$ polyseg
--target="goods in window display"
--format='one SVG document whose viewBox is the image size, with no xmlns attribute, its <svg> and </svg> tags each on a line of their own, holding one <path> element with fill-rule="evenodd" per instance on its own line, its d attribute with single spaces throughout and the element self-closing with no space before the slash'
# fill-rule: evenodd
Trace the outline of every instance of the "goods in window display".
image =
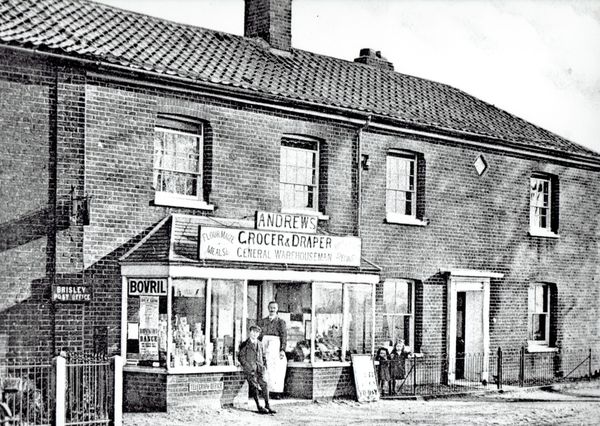
<svg viewBox="0 0 600 426">
<path fill-rule="evenodd" d="M 206 360 L 204 354 L 204 334 L 202 328 L 202 324 L 198 323 L 194 324 L 193 333 L 186 317 L 184 316 L 175 315 L 173 335 L 173 350 L 171 366 L 176 367 L 201 366 L 206 364 Z"/>
<path fill-rule="evenodd" d="M 336 345 L 322 339 L 320 339 L 316 344 L 315 359 L 323 361 L 339 361 L 341 354 L 341 349 Z"/>
<path fill-rule="evenodd" d="M 285 350 L 287 352 L 293 352 L 299 342 L 305 338 L 305 333 L 302 322 L 298 321 L 291 321 L 288 329 L 287 336 L 288 334 L 287 344 Z"/>
<path fill-rule="evenodd" d="M 310 340 L 302 340 L 297 343 L 295 347 L 291 352 L 291 358 L 296 362 L 310 362 Z"/>
</svg>

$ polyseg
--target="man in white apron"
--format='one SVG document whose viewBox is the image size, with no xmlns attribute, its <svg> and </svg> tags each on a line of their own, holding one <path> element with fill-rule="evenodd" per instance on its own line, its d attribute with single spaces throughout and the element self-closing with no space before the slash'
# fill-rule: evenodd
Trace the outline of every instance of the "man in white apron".
<svg viewBox="0 0 600 426">
<path fill-rule="evenodd" d="M 259 325 L 262 330 L 262 340 L 265 353 L 267 372 L 267 382 L 270 390 L 273 394 L 273 398 L 278 399 L 283 393 L 287 362 L 285 352 L 287 341 L 287 326 L 284 320 L 278 317 L 278 305 L 274 300 L 268 304 L 269 316 L 260 320 Z"/>
</svg>

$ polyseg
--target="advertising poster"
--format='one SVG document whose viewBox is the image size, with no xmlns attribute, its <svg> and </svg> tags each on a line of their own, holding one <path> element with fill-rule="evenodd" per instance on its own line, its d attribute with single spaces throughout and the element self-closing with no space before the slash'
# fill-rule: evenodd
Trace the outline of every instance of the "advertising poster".
<svg viewBox="0 0 600 426">
<path fill-rule="evenodd" d="M 139 338 L 140 359 L 145 360 L 158 360 L 159 336 L 159 296 L 140 296 L 140 315 Z"/>
<path fill-rule="evenodd" d="M 369 355 L 358 355 L 352 354 L 352 363 L 356 390 L 357 400 L 360 402 L 371 402 L 379 400 L 379 394 L 372 357 Z"/>
</svg>

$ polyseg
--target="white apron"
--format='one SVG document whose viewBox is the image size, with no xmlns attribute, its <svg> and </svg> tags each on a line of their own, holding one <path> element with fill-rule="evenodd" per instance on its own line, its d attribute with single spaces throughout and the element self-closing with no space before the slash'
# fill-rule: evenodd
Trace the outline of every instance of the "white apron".
<svg viewBox="0 0 600 426">
<path fill-rule="evenodd" d="M 280 359 L 280 339 L 278 336 L 264 335 L 262 340 L 266 361 L 266 366 L 267 370 L 266 379 L 268 386 L 270 392 L 283 393 L 284 385 L 287 363 L 287 358 Z"/>
</svg>

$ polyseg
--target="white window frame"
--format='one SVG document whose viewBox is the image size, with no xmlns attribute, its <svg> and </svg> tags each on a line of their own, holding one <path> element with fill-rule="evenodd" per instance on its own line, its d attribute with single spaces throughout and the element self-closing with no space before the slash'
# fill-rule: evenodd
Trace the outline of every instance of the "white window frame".
<svg viewBox="0 0 600 426">
<path fill-rule="evenodd" d="M 320 169 L 320 144 L 318 140 L 311 138 L 306 138 L 295 135 L 293 136 L 286 136 L 281 140 L 280 147 L 280 177 L 279 181 L 280 187 L 280 191 L 281 211 L 285 213 L 295 213 L 315 215 L 322 219 L 328 219 L 319 212 Z M 281 155 L 284 149 L 312 153 L 315 157 L 315 171 L 314 169 L 315 180 L 313 185 L 307 185 L 303 183 L 299 183 L 290 181 L 283 182 L 283 164 L 281 160 Z M 304 208 L 284 205 L 283 189 L 282 188 L 283 185 L 306 186 L 312 186 L 313 190 L 313 206 Z M 293 143 L 295 141 L 301 143 L 314 144 L 315 149 L 311 149 L 286 145 L 289 142 Z"/>
<path fill-rule="evenodd" d="M 554 232 L 552 230 L 552 207 L 552 192 L 553 190 L 551 178 L 548 176 L 535 175 L 530 177 L 529 184 L 529 196 L 530 200 L 529 204 L 530 214 L 530 235 L 535 236 L 556 238 L 559 236 Z M 542 191 L 542 202 L 538 201 L 536 196 L 534 198 L 534 186 L 537 187 L 540 183 L 546 185 L 547 191 Z M 540 226 L 540 218 L 542 215 L 538 212 L 541 210 L 545 210 L 546 214 L 546 226 L 544 227 Z M 544 195 L 548 199 L 544 202 Z"/>
<path fill-rule="evenodd" d="M 350 365 L 351 361 L 345 360 L 349 344 L 349 327 L 350 323 L 349 300 L 349 291 L 348 286 L 364 285 L 370 287 L 371 291 L 371 317 L 372 321 L 371 326 L 371 333 L 370 352 L 373 356 L 375 349 L 375 335 L 376 331 L 375 322 L 375 283 L 353 282 L 355 283 L 341 282 L 313 281 L 311 285 L 311 337 L 310 341 L 311 345 L 310 361 L 310 365 L 315 366 Z M 316 308 L 315 291 L 318 286 L 328 286 L 330 285 L 341 285 L 342 291 L 342 341 L 340 361 L 316 361 L 315 357 L 316 343 L 315 345 L 316 329 Z"/>
<path fill-rule="evenodd" d="M 172 308 L 172 292 L 173 280 L 170 278 L 168 293 L 169 297 L 168 304 L 168 312 L 169 318 L 167 340 L 167 371 L 171 373 L 204 372 L 222 372 L 237 371 L 241 370 L 237 357 L 240 348 L 236 348 L 236 357 L 234 360 L 234 365 L 214 365 L 192 366 L 182 366 L 171 367 L 170 363 L 171 355 L 173 348 L 172 342 L 173 338 L 173 331 L 171 322 Z M 212 313 L 212 292 L 213 278 L 204 278 L 206 295 L 205 296 L 205 318 L 204 347 L 206 351 L 209 346 L 210 342 L 210 332 L 206 332 L 212 327 L 211 321 Z M 248 280 L 239 279 L 243 284 L 243 293 L 241 333 L 241 343 L 247 339 L 246 333 L 247 323 L 247 296 Z"/>
<path fill-rule="evenodd" d="M 384 317 L 395 317 L 399 318 L 410 317 L 409 336 L 410 341 L 408 345 L 414 352 L 414 339 L 415 317 L 415 294 L 416 286 L 414 280 L 402 279 L 388 279 L 383 282 L 383 286 L 394 284 L 396 291 L 396 286 L 399 284 L 408 284 L 410 291 L 410 299 L 408 302 L 410 309 L 410 313 L 396 313 L 398 312 L 388 313 L 385 312 L 381 315 Z M 385 298 L 385 289 L 383 289 L 382 293 Z M 394 345 L 397 342 L 393 342 Z"/>
<path fill-rule="evenodd" d="M 528 337 L 528 347 L 530 351 L 541 348 L 541 349 L 550 347 L 550 331 L 551 301 L 551 288 L 549 284 L 545 283 L 534 283 L 529 286 L 528 295 L 528 311 L 527 318 L 528 324 L 527 329 Z M 545 328 L 546 334 L 544 340 L 538 340 L 532 339 L 533 329 L 533 316 L 542 314 L 545 315 Z M 536 304 L 536 289 L 542 287 L 542 294 L 545 294 L 546 311 L 535 311 Z"/>
<path fill-rule="evenodd" d="M 198 159 L 198 170 L 194 172 L 161 168 L 157 168 L 155 165 L 157 153 L 154 147 L 153 158 L 153 184 L 155 187 L 155 196 L 154 203 L 158 205 L 200 209 L 205 210 L 213 210 L 214 206 L 207 204 L 203 198 L 204 186 L 203 188 L 204 166 L 203 162 L 204 156 L 204 126 L 202 122 L 183 119 L 179 117 L 175 118 L 165 117 L 165 119 L 175 122 L 179 121 L 183 123 L 192 124 L 198 127 L 198 133 L 170 128 L 159 124 L 155 125 L 155 132 L 169 133 L 195 137 L 197 141 Z M 159 190 L 156 180 L 157 170 L 165 170 L 176 173 L 187 174 L 195 174 L 197 177 L 196 189 L 197 195 L 193 196 L 163 191 Z"/>
<path fill-rule="evenodd" d="M 393 223 L 422 226 L 426 226 L 427 223 L 417 218 L 417 192 L 418 174 L 417 170 L 418 164 L 417 155 L 411 152 L 397 151 L 389 151 L 386 156 L 386 181 L 385 196 L 386 222 Z M 390 191 L 397 193 L 411 194 L 411 210 L 409 214 L 397 211 L 395 206 L 391 206 L 388 201 L 388 194 Z M 408 172 L 401 176 L 397 172 L 398 180 L 395 186 L 392 179 L 394 162 L 403 161 L 407 163 L 404 169 Z M 399 181 L 408 179 L 408 189 L 404 189 L 396 188 Z M 412 175 L 410 174 L 411 166 L 413 171 Z"/>
</svg>

